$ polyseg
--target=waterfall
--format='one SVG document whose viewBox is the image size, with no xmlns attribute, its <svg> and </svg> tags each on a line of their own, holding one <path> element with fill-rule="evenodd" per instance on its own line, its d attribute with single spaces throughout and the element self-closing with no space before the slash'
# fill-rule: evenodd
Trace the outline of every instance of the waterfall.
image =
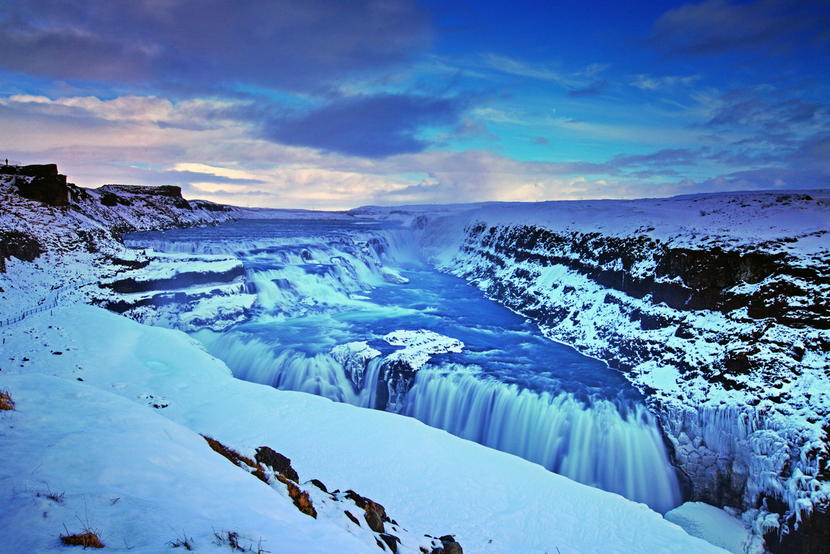
<svg viewBox="0 0 830 554">
<path fill-rule="evenodd" d="M 378 359 L 367 361 L 363 378 L 356 385 L 340 363 L 331 353 L 308 353 L 293 349 L 275 351 L 273 346 L 257 339 L 249 339 L 232 332 L 220 334 L 205 330 L 192 334 L 205 345 L 210 353 L 222 359 L 233 372 L 234 377 L 247 381 L 268 385 L 278 389 L 304 392 L 327 398 L 331 400 L 368 408 L 376 408 L 376 388 L 381 363 Z"/>
<path fill-rule="evenodd" d="M 588 406 L 569 393 L 551 394 L 546 392 L 538 393 L 491 379 L 483 379 L 471 372 L 442 370 L 421 370 L 407 396 L 405 413 L 429 425 L 495 449 L 514 454 L 574 480 L 648 504 L 652 509 L 664 513 L 682 503 L 679 485 L 674 470 L 668 460 L 657 423 L 644 406 L 627 400 L 614 401 L 595 399 Z"/>
<path fill-rule="evenodd" d="M 438 368 L 427 366 L 416 374 L 415 383 L 406 395 L 403 413 L 427 424 L 486 446 L 519 456 L 581 483 L 602 489 L 648 505 L 663 514 L 683 502 L 674 469 L 669 462 L 657 422 L 644 406 L 629 399 L 604 399 L 580 400 L 570 393 L 537 392 L 488 378 L 466 368 L 449 364 Z M 377 408 L 377 387 L 383 360 L 377 357 L 367 363 L 364 378 L 356 384 L 340 362 L 329 353 L 307 353 L 292 349 L 278 351 L 262 341 L 244 338 L 233 333 L 218 334 L 203 330 L 195 335 L 212 353 L 226 362 L 237 378 L 273 386 L 280 389 L 305 392 L 362 407 Z"/>
<path fill-rule="evenodd" d="M 248 291 L 258 294 L 251 320 L 220 334 L 205 329 L 192 334 L 213 355 L 223 360 L 238 378 L 287 390 L 306 392 L 362 407 L 388 409 L 387 400 L 394 396 L 402 413 L 461 437 L 528 459 L 573 480 L 622 495 L 664 513 L 682 502 L 678 481 L 667 455 L 660 429 L 636 392 L 603 364 L 575 358 L 527 327 L 505 309 L 500 313 L 472 287 L 455 287 L 457 279 L 434 272 L 420 260 L 418 234 L 410 230 L 339 223 L 268 222 L 245 221 L 209 230 L 196 229 L 129 239 L 131 245 L 165 252 L 236 255 L 245 265 Z M 471 347 L 450 359 L 435 357 L 422 368 L 397 368 L 406 378 L 390 379 L 393 345 L 381 338 L 396 330 L 412 330 L 414 325 L 462 340 Z"/>
</svg>

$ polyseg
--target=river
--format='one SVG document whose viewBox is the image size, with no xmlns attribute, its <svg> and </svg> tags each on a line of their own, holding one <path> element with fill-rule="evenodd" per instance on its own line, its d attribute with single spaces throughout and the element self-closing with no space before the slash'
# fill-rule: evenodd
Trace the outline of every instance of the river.
<svg viewBox="0 0 830 554">
<path fill-rule="evenodd" d="M 486 297 L 463 280 L 437 271 L 419 255 L 417 232 L 391 223 L 343 219 L 242 220 L 220 226 L 133 234 L 127 237 L 127 245 L 166 252 L 231 253 L 244 263 L 249 290 L 258 296 L 248 320 L 220 334 L 206 329 L 192 333 L 215 356 L 225 361 L 237 378 L 317 395 L 367 408 L 384 409 L 412 417 L 456 435 L 522 457 L 579 482 L 620 494 L 664 513 L 683 502 L 675 469 L 671 466 L 657 422 L 645 406 L 644 398 L 618 373 L 600 361 L 583 356 L 570 347 L 547 340 L 531 322 Z M 463 348 L 431 355 L 423 365 L 394 380 L 388 377 L 388 357 L 401 349 L 389 335 L 397 331 L 417 331 L 462 342 Z"/>
</svg>

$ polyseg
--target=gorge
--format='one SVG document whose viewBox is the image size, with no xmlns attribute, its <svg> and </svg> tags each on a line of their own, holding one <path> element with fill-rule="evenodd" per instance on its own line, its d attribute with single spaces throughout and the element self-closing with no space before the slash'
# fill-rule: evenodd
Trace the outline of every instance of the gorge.
<svg viewBox="0 0 830 554">
<path fill-rule="evenodd" d="M 359 209 L 342 215 L 306 212 L 202 210 L 231 224 L 126 239 L 133 250 L 123 250 L 117 242 L 123 232 L 179 226 L 154 224 L 145 192 L 115 187 L 105 191 L 78 191 L 72 208 L 55 208 L 43 217 L 61 224 L 13 230 L 44 251 L 98 263 L 94 280 L 64 294 L 101 305 L 147 323 L 187 330 L 242 378 L 412 416 L 457 435 L 524 456 L 575 479 L 643 501 L 663 513 L 684 500 L 703 501 L 744 515 L 772 552 L 821 552 L 827 527 L 828 355 L 828 221 L 827 190 L 796 194 L 740 193 L 653 200 Z M 637 491 L 644 477 L 631 470 L 621 480 L 616 470 L 627 463 L 648 475 L 664 475 L 665 485 L 656 486 L 668 499 Z M 627 446 L 652 461 L 607 458 Z M 195 214 L 174 197 L 159 195 L 173 213 Z M 9 210 L 33 210 L 31 202 L 14 200 Z M 68 276 L 73 267 L 38 270 Z M 575 444 L 580 435 L 597 438 L 595 444 Z M 508 362 L 492 351 L 513 349 L 513 353 Z M 556 342 L 571 345 L 591 358 L 582 357 Z M 73 213 L 84 213 L 82 222 L 70 222 Z M 537 438 L 554 428 L 550 441 Z M 574 462 L 567 451 L 586 455 Z M 514 313 L 485 300 L 486 295 Z M 571 446 L 544 449 L 538 444 Z M 148 213 L 136 218 L 137 205 Z M 7 295 L 16 291 L 4 281 Z"/>
</svg>

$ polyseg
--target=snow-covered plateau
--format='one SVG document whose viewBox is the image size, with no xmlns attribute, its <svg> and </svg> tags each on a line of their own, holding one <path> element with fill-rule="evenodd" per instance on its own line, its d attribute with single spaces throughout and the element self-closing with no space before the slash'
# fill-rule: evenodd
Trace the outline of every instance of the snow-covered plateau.
<svg viewBox="0 0 830 554">
<path fill-rule="evenodd" d="M 63 547 L 59 535 L 97 529 L 108 549 L 156 552 L 186 543 L 199 551 L 327 551 L 459 552 L 558 552 L 760 552 L 765 547 L 772 552 L 824 552 L 829 485 L 827 431 L 830 427 L 830 314 L 827 303 L 830 271 L 828 191 L 729 194 L 666 199 L 358 209 L 347 214 L 239 209 L 183 199 L 178 189 L 111 185 L 90 191 L 69 185 L 53 166 L 4 167 L 0 180 L 0 286 L 2 290 L 0 388 L 15 404 L 0 415 L 0 477 L 0 522 L 9 552 L 46 552 Z M 328 301 L 288 283 L 291 268 L 256 285 L 232 250 L 161 252 L 153 248 L 126 249 L 120 239 L 126 232 L 217 224 L 238 218 L 310 220 L 393 220 L 403 222 L 415 245 L 439 269 L 468 280 L 498 302 L 536 322 L 546 336 L 610 363 L 646 394 L 687 492 L 690 502 L 664 516 L 617 495 L 581 485 L 520 458 L 464 440 L 410 418 L 235 379 L 226 365 L 181 331 L 219 334 L 249 319 L 251 312 L 284 304 L 293 316 L 313 315 Z M 399 349 L 384 358 L 383 371 L 401 373 L 395 389 L 402 398 L 419 368 L 434 355 L 462 351 L 463 341 L 424 329 L 392 331 L 378 337 Z M 358 341 L 335 345 L 330 354 L 356 386 L 381 355 L 378 344 Z M 330 261 L 359 285 L 340 291 L 345 302 L 362 303 L 361 278 L 343 257 Z M 216 439 L 255 463 L 227 462 L 199 434 Z M 407 273 L 391 267 L 377 267 L 377 281 L 407 287 Z M 372 238 L 364 246 L 372 263 L 389 244 Z M 272 449 L 290 458 L 295 474 L 261 453 Z M 302 249 L 299 261 L 315 267 L 315 254 Z M 317 518 L 297 509 L 310 501 Z"/>
</svg>

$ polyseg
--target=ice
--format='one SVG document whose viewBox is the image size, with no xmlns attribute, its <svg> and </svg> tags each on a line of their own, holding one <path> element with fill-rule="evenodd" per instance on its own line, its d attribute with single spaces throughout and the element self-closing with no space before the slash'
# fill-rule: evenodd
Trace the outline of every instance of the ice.
<svg viewBox="0 0 830 554">
<path fill-rule="evenodd" d="M 680 526 L 691 535 L 701 538 L 734 554 L 760 554 L 764 553 L 763 540 L 751 533 L 751 528 L 741 520 L 721 509 L 699 502 L 688 502 L 666 513 L 665 519 Z"/>
</svg>

